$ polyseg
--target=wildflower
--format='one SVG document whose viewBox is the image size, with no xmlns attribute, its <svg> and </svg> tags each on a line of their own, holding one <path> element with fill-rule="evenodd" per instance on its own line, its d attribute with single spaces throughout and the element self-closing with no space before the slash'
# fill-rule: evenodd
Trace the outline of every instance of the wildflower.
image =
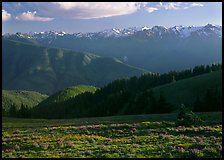
<svg viewBox="0 0 224 160">
<path fill-rule="evenodd" d="M 221 144 L 218 148 L 220 152 L 221 151 L 222 153 L 222 146 Z"/>
<path fill-rule="evenodd" d="M 106 146 L 102 144 L 98 146 L 100 147 L 98 148 L 105 148 Z"/>
<path fill-rule="evenodd" d="M 170 139 L 171 137 L 172 136 L 168 135 L 164 137 L 167 139 Z"/>
<path fill-rule="evenodd" d="M 15 145 L 14 149 L 16 150 L 20 150 L 20 147 L 17 145 Z"/>
<path fill-rule="evenodd" d="M 180 152 L 184 152 L 184 148 L 182 147 L 177 147 L 177 150 Z"/>
<path fill-rule="evenodd" d="M 138 130 L 135 128 L 131 128 L 131 129 L 132 132 L 136 132 Z"/>
<path fill-rule="evenodd" d="M 190 151 L 194 154 L 196 154 L 200 152 L 200 150 L 196 149 L 191 149 Z"/>
<path fill-rule="evenodd" d="M 171 157 L 173 155 L 171 153 L 167 152 L 166 154 L 165 152 L 165 157 Z"/>
<path fill-rule="evenodd" d="M 93 152 L 90 150 L 88 150 L 84 153 L 89 154 Z"/>
<path fill-rule="evenodd" d="M 200 140 L 198 143 L 198 144 L 203 145 L 205 144 L 204 141 Z"/>
<path fill-rule="evenodd" d="M 63 145 L 63 142 L 61 141 L 57 141 L 58 146 L 59 145 Z"/>
<path fill-rule="evenodd" d="M 123 130 L 117 130 L 118 133 L 123 133 Z"/>
<path fill-rule="evenodd" d="M 168 146 L 168 149 L 171 150 L 175 149 L 175 147 L 173 146 Z"/>
<path fill-rule="evenodd" d="M 112 138 L 108 138 L 109 141 L 112 141 Z"/>
<path fill-rule="evenodd" d="M 35 147 L 39 147 L 38 143 L 33 143 L 34 148 Z"/>
<path fill-rule="evenodd" d="M 30 140 L 32 138 L 28 137 L 24 137 L 23 139 L 26 140 Z"/>
<path fill-rule="evenodd" d="M 160 144 L 159 149 L 164 149 L 165 148 L 162 144 L 161 146 Z"/>
<path fill-rule="evenodd" d="M 162 138 L 164 137 L 164 134 L 159 134 L 159 137 Z"/>
<path fill-rule="evenodd" d="M 70 141 L 68 141 L 67 143 L 66 141 L 66 145 L 69 147 L 74 147 L 74 143 Z"/>
<path fill-rule="evenodd" d="M 212 150 L 212 148 L 208 147 L 206 147 L 202 150 L 204 151 L 211 152 Z"/>
<path fill-rule="evenodd" d="M 195 139 L 199 139 L 201 137 L 197 136 L 192 137 Z"/>
<path fill-rule="evenodd" d="M 138 144 L 133 144 L 133 147 L 140 147 L 140 145 Z"/>
<path fill-rule="evenodd" d="M 15 130 L 13 133 L 14 134 L 21 132 L 19 130 Z"/>
<path fill-rule="evenodd" d="M 45 150 L 49 148 L 47 147 L 50 145 L 46 144 L 41 144 L 41 148 Z"/>
</svg>

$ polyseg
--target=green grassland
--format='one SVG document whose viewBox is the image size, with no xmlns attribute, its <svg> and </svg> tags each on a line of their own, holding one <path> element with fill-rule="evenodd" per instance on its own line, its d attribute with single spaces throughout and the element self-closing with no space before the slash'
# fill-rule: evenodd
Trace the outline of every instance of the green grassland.
<svg viewBox="0 0 224 160">
<path fill-rule="evenodd" d="M 58 92 L 46 99 L 39 104 L 43 105 L 47 105 L 45 106 L 53 105 L 55 103 L 59 103 L 67 100 L 71 98 L 73 98 L 78 95 L 83 93 L 88 92 L 94 93 L 96 91 L 96 87 L 92 86 L 84 85 L 79 85 L 75 86 L 69 87 L 63 90 Z"/>
<path fill-rule="evenodd" d="M 7 90 L 2 90 L 2 106 L 5 111 L 8 112 L 9 108 L 13 105 L 11 104 L 15 104 L 16 108 L 19 109 L 20 109 L 21 105 L 22 104 L 26 105 L 31 108 L 33 107 L 48 97 L 47 95 L 32 91 L 25 91 Z"/>
<path fill-rule="evenodd" d="M 217 89 L 220 92 L 222 88 L 222 69 L 218 71 L 212 72 L 200 75 L 186 79 L 167 84 L 160 86 L 154 88 L 153 90 L 158 96 L 161 92 L 163 94 L 167 101 L 168 102 L 176 106 L 177 107 L 181 105 L 182 103 L 186 105 L 187 106 L 192 106 L 198 95 L 201 99 L 203 95 L 205 95 L 207 89 L 211 89 L 213 90 Z"/>
<path fill-rule="evenodd" d="M 207 123 L 202 126 L 185 127 L 181 126 L 178 127 L 174 124 L 178 113 L 166 114 L 136 115 L 126 116 L 100 117 L 96 118 L 62 119 L 47 120 L 41 119 L 25 119 L 7 118 L 3 117 L 2 130 L 2 157 L 7 158 L 18 157 L 23 158 L 27 157 L 46 158 L 52 157 L 56 158 L 61 157 L 65 158 L 74 157 L 129 157 L 165 158 L 172 157 L 176 158 L 180 157 L 189 158 L 203 157 L 210 158 L 222 158 L 222 127 L 221 123 L 222 119 L 222 114 L 219 112 L 213 112 L 211 113 L 196 113 L 204 119 Z"/>
<path fill-rule="evenodd" d="M 83 85 L 79 85 L 75 86 L 69 87 L 63 90 L 58 92 L 51 96 L 41 102 L 34 108 L 33 107 L 34 114 L 39 113 L 41 113 L 41 115 L 45 115 L 46 116 L 52 114 L 52 112 L 53 112 L 59 115 L 64 113 L 65 109 L 65 106 L 61 107 L 60 110 L 57 110 L 58 105 L 62 104 L 66 101 L 68 101 L 73 98 L 77 96 L 78 95 L 88 92 L 89 93 L 94 93 L 97 89 L 97 88 L 93 86 Z M 43 113 L 42 110 L 45 110 Z"/>
</svg>

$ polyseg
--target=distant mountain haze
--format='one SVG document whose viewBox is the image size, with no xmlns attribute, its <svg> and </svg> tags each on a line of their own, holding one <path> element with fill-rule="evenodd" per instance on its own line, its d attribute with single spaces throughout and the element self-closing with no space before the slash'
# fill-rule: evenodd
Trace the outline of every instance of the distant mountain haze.
<svg viewBox="0 0 224 160">
<path fill-rule="evenodd" d="M 106 58 L 95 55 L 94 54 L 78 52 L 62 49 L 51 48 L 23 43 L 17 41 L 7 40 L 3 38 L 3 51 L 2 55 L 3 61 L 3 68 L 2 73 L 3 77 L 3 81 L 2 85 L 3 89 L 12 90 L 23 90 L 36 91 L 50 95 L 58 91 L 71 86 L 82 84 L 87 85 L 91 85 L 101 87 L 112 81 L 116 79 L 129 77 L 134 76 L 139 76 L 147 70 L 141 69 L 127 65 L 118 60 L 114 58 Z"/>
<path fill-rule="evenodd" d="M 31 33 L 21 34 L 23 33 L 11 34 L 5 34 L 3 37 L 7 39 L 16 40 L 23 42 L 51 47 L 71 49 L 71 50 L 85 52 L 90 52 L 100 56 L 113 57 L 117 58 L 125 63 L 151 71 L 163 73 L 172 70 L 180 70 L 193 67 L 197 65 L 221 62 L 222 54 L 222 26 L 208 24 L 204 26 L 176 26 L 168 28 L 161 26 L 155 26 L 151 28 L 147 27 L 141 27 L 139 28 L 135 27 L 123 29 L 118 29 L 114 28 L 100 32 L 90 33 L 81 33 L 67 34 L 64 32 L 48 31 L 50 32 Z"/>
</svg>

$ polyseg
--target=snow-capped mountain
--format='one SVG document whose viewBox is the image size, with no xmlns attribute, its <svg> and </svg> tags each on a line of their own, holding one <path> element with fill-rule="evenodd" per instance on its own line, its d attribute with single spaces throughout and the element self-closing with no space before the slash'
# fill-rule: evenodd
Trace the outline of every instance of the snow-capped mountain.
<svg viewBox="0 0 224 160">
<path fill-rule="evenodd" d="M 42 32 L 36 33 L 38 32 L 30 33 L 26 34 L 18 33 L 15 34 L 16 36 L 25 38 L 26 37 L 37 39 L 40 38 L 48 38 L 52 37 L 54 38 L 57 36 L 73 36 L 79 38 L 109 38 L 115 38 L 133 36 L 141 34 L 144 34 L 149 37 L 153 35 L 158 37 L 159 38 L 163 38 L 165 34 L 166 35 L 173 36 L 173 35 L 181 38 L 185 38 L 190 36 L 194 34 L 206 36 L 216 35 L 220 37 L 222 37 L 222 26 L 208 24 L 204 26 L 183 26 L 181 25 L 168 28 L 161 26 L 155 26 L 151 28 L 147 27 L 148 26 L 140 27 L 134 27 L 122 29 L 116 28 L 109 29 L 99 32 L 80 33 L 76 33 L 70 34 L 63 31 L 54 31 Z M 14 34 L 8 34 L 3 35 L 6 36 L 14 36 Z"/>
<path fill-rule="evenodd" d="M 66 33 L 62 31 L 52 31 L 35 33 L 25 33 L 7 34 L 2 37 L 4 38 L 30 44 L 40 45 L 45 47 L 62 48 L 69 49 L 74 51 L 89 52 L 101 56 L 114 57 L 128 64 L 154 72 L 165 72 L 171 70 L 177 70 L 182 68 L 193 67 L 194 65 L 207 64 L 218 62 L 220 62 L 222 58 L 222 26 L 208 24 L 204 26 L 175 26 L 168 28 L 162 26 L 146 27 L 148 26 L 140 27 L 134 27 L 122 29 L 116 28 L 108 29 L 100 32 L 84 33 Z"/>
</svg>

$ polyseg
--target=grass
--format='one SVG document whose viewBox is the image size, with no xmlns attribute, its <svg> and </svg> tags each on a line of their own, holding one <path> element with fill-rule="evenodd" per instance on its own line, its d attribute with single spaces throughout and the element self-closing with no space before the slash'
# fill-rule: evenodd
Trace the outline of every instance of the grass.
<svg viewBox="0 0 224 160">
<path fill-rule="evenodd" d="M 29 107 L 33 107 L 48 97 L 49 96 L 36 92 L 32 91 L 28 91 L 10 90 L 2 90 L 2 107 L 7 111 L 9 110 L 10 106 L 14 103 L 18 109 L 20 108 L 21 104 L 27 105 Z"/>
<path fill-rule="evenodd" d="M 160 158 L 171 157 L 178 158 L 182 157 L 189 158 L 203 157 L 210 158 L 222 158 L 222 125 L 220 124 L 223 115 L 219 112 L 215 112 L 213 113 L 196 113 L 201 117 L 206 120 L 207 124 L 203 126 L 195 126 L 189 127 L 175 126 L 176 113 L 168 114 L 140 115 L 91 118 L 84 118 L 64 120 L 25 119 L 7 118 L 3 117 L 2 130 L 2 158 L 9 158 L 17 157 L 24 158 L 32 158 L 30 157 L 43 158 L 51 157 L 57 158 L 61 157 L 65 158 L 74 157 L 100 157 L 104 158 L 127 157 L 135 157 Z"/>
<path fill-rule="evenodd" d="M 69 87 L 63 90 L 58 92 L 46 99 L 42 102 L 41 101 L 42 105 L 52 105 L 53 103 L 57 103 L 65 101 L 76 96 L 85 92 L 89 92 L 93 93 L 95 92 L 97 88 L 93 86 L 83 85 L 79 85 L 75 86 Z"/>
<path fill-rule="evenodd" d="M 215 90 L 217 86 L 218 91 L 221 91 L 222 85 L 222 69 L 218 71 L 212 72 L 204 74 L 190 78 L 174 82 L 174 83 L 167 84 L 160 86 L 154 88 L 153 90 L 158 96 L 160 92 L 165 96 L 165 97 L 168 102 L 175 105 L 177 107 L 181 105 L 183 103 L 187 106 L 192 106 L 192 105 L 195 101 L 198 95 L 199 97 L 204 96 L 207 88 Z"/>
</svg>

